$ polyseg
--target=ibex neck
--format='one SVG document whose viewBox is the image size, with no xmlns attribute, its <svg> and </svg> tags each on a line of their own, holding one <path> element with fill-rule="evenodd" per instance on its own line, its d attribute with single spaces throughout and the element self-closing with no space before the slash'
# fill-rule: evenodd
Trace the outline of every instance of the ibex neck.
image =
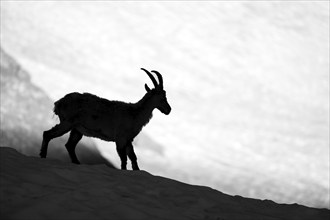
<svg viewBox="0 0 330 220">
<path fill-rule="evenodd" d="M 136 103 L 137 119 L 142 125 L 144 125 L 148 123 L 152 116 L 152 112 L 154 108 L 153 104 L 152 106 L 151 97 L 149 93 L 145 94 L 143 98 Z"/>
</svg>

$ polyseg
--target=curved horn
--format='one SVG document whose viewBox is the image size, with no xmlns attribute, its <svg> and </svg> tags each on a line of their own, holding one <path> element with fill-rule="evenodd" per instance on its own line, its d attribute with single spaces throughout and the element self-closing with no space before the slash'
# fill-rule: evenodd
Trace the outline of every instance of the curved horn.
<svg viewBox="0 0 330 220">
<path fill-rule="evenodd" d="M 144 71 L 145 71 L 149 77 L 152 81 L 155 87 L 155 88 L 159 86 L 158 85 L 157 82 L 153 76 L 150 72 L 143 68 L 140 69 Z"/>
<path fill-rule="evenodd" d="M 162 76 L 158 71 L 152 70 L 151 72 L 155 73 L 156 74 L 158 78 L 159 84 L 160 87 L 163 88 L 163 80 Z"/>
</svg>

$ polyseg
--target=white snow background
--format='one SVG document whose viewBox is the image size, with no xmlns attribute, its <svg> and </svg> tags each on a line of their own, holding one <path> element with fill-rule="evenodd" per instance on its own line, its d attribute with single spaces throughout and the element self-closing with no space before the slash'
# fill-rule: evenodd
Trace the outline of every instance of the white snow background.
<svg viewBox="0 0 330 220">
<path fill-rule="evenodd" d="M 151 173 L 193 184 L 207 185 L 226 193 L 287 203 L 295 202 L 316 207 L 329 207 L 329 1 L 236 1 L 232 2 L 222 1 L 123 1 L 1 1 L 1 47 L 13 55 L 32 76 L 33 82 L 42 88 L 52 99 L 56 100 L 73 91 L 93 93 L 106 98 L 134 102 L 144 95 L 144 83 L 152 85 L 149 78 L 139 68 L 154 69 L 163 74 L 164 84 L 172 111 L 170 115 L 166 116 L 155 110 L 153 119 L 142 131 L 163 148 L 163 153 L 159 154 L 152 150 L 140 150 L 137 145 L 136 151 L 141 168 Z M 116 165 L 120 163 L 113 143 L 95 140 L 103 154 Z M 58 122 L 54 117 L 54 125 Z"/>
</svg>

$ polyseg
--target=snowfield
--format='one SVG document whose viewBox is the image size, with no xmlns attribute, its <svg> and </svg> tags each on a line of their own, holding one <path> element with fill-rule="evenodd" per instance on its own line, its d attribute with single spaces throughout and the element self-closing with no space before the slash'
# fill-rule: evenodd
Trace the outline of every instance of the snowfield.
<svg viewBox="0 0 330 220">
<path fill-rule="evenodd" d="M 182 220 L 187 219 L 270 219 L 301 219 L 329 219 L 330 210 L 310 208 L 296 204 L 290 205 L 280 205 L 268 200 L 259 200 L 227 195 L 208 187 L 191 185 L 158 176 L 154 176 L 145 171 L 123 171 L 110 168 L 104 165 L 76 165 L 52 159 L 44 159 L 25 156 L 11 148 L 1 147 L 0 172 L 0 219 L 33 220 L 84 219 L 88 220 L 101 219 L 114 219 L 118 220 L 125 219 L 169 219 L 173 220 L 178 219 Z"/>
</svg>

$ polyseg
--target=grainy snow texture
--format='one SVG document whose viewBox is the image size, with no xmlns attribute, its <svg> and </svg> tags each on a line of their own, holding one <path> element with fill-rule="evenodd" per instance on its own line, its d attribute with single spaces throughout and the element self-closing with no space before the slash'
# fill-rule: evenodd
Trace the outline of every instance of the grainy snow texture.
<svg viewBox="0 0 330 220">
<path fill-rule="evenodd" d="M 193 219 L 214 219 L 229 220 L 260 219 L 267 220 L 286 219 L 312 220 L 330 219 L 330 210 L 310 208 L 295 204 L 291 205 L 280 205 L 270 201 L 264 201 L 227 195 L 208 187 L 190 185 L 162 177 L 152 175 L 144 171 L 125 171 L 110 169 L 104 165 L 76 165 L 55 160 L 24 156 L 12 148 L 0 147 L 0 218 L 4 220 L 68 220 L 72 219 L 91 220 L 112 219 L 116 220 L 133 219 L 149 220 L 160 219 L 178 220 Z"/>
</svg>

